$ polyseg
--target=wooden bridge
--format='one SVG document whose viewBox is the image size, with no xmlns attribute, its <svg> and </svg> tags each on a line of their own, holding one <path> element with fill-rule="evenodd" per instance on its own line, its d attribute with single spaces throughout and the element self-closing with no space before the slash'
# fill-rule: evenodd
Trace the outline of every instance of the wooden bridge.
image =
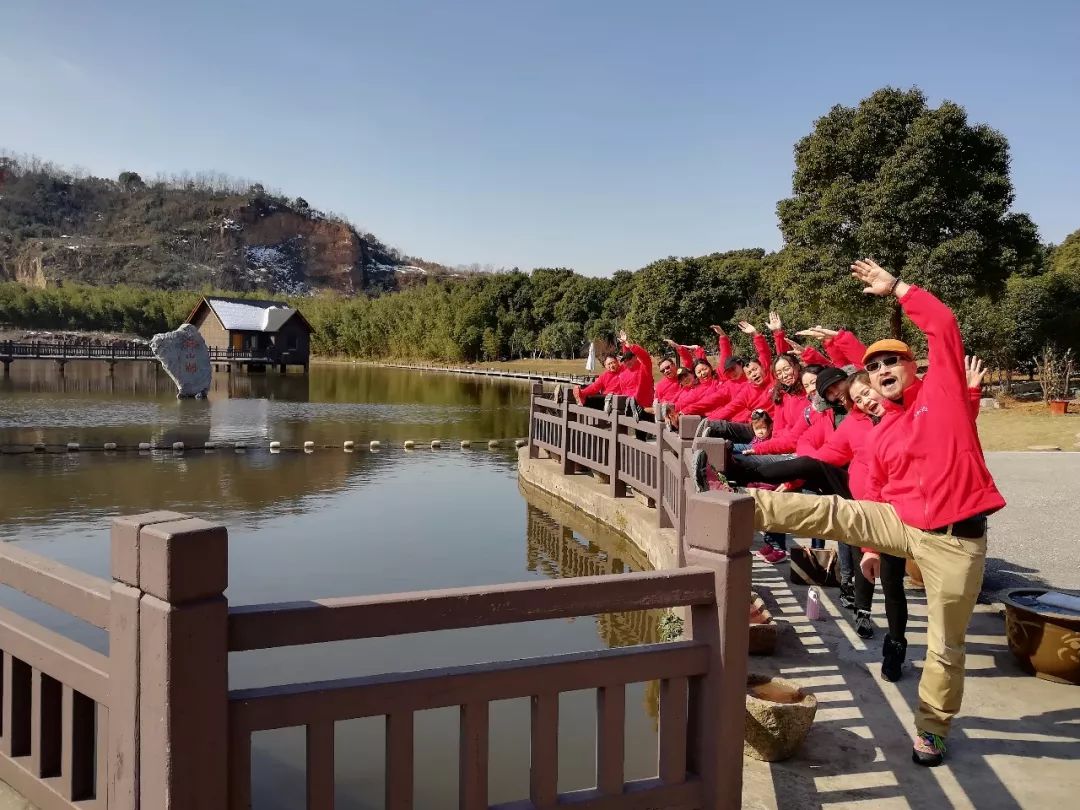
<svg viewBox="0 0 1080 810">
<path fill-rule="evenodd" d="M 5 341 L 0 343 L 0 359 L 5 375 L 9 374 L 11 364 L 16 360 L 52 360 L 58 363 L 61 373 L 69 361 L 95 361 L 108 363 L 111 371 L 117 361 L 158 361 L 148 344 L 129 342 L 100 345 L 81 342 L 21 342 Z M 216 364 L 239 364 L 250 366 L 284 365 L 288 358 L 231 349 L 209 348 L 210 362 Z"/>
</svg>

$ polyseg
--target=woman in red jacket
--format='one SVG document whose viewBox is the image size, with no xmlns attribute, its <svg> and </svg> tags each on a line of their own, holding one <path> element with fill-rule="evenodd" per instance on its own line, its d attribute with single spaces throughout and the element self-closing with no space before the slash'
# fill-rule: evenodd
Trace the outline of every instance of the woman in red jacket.
<svg viewBox="0 0 1080 810">
<path fill-rule="evenodd" d="M 724 438 L 743 444 L 749 444 L 755 437 L 749 422 L 750 413 L 761 408 L 772 414 L 774 407 L 772 396 L 775 379 L 772 373 L 772 353 L 765 338 L 747 321 L 739 321 L 739 328 L 743 333 L 751 336 L 757 353 L 757 358 L 749 361 L 744 366 L 745 380 L 727 403 L 707 413 L 699 425 L 697 435 Z"/>
</svg>

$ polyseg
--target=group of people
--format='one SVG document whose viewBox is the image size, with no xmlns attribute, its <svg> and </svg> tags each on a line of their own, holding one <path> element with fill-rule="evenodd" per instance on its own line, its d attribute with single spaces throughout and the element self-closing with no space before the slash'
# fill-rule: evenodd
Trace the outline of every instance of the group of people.
<svg viewBox="0 0 1080 810">
<path fill-rule="evenodd" d="M 892 681 L 900 679 L 906 654 L 907 603 L 904 588 L 905 560 L 915 559 L 925 583 L 928 617 L 926 661 L 921 675 L 912 758 L 918 765 L 935 766 L 944 760 L 946 735 L 963 697 L 965 634 L 982 584 L 988 515 L 1005 505 L 985 462 L 975 425 L 985 368 L 977 358 L 966 356 L 955 315 L 928 291 L 905 283 L 869 259 L 852 264 L 851 273 L 871 295 L 896 297 L 907 316 L 927 335 L 928 368 L 922 377 L 909 345 L 891 338 L 865 346 L 851 332 L 814 326 L 797 334 L 822 340 L 822 351 L 788 340 L 781 319 L 773 312 L 767 324 L 776 352 L 751 323 L 739 322 L 739 329 L 753 338 L 754 358 L 734 357 L 726 332 L 717 325 L 718 359 L 714 367 L 703 348 L 666 341 L 673 351 L 659 360 L 660 380 L 653 386 L 652 357 L 620 334 L 621 354 L 605 357 L 605 372 L 591 386 L 573 389 L 579 405 L 601 397 L 608 411 L 615 396 L 624 396 L 629 413 L 676 427 L 682 415 L 700 416 L 697 436 L 726 439 L 724 465 L 712 465 L 705 449 L 695 451 L 692 464 L 698 490 L 739 488 L 754 497 L 757 528 L 765 534 L 761 557 L 774 564 L 786 558 L 786 533 L 810 537 L 814 546 L 838 540 L 842 606 L 853 610 L 856 632 L 865 639 L 874 635 L 870 612 L 876 579 L 881 579 L 888 627 L 882 650 L 882 677 Z"/>
</svg>

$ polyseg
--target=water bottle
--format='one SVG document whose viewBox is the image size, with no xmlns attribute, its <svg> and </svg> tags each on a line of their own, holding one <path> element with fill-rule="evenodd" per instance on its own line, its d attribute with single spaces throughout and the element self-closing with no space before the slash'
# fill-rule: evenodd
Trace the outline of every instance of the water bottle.
<svg viewBox="0 0 1080 810">
<path fill-rule="evenodd" d="M 820 595 L 817 588 L 815 587 L 809 590 L 808 594 L 806 612 L 807 618 L 813 622 L 821 618 L 821 610 Z"/>
</svg>

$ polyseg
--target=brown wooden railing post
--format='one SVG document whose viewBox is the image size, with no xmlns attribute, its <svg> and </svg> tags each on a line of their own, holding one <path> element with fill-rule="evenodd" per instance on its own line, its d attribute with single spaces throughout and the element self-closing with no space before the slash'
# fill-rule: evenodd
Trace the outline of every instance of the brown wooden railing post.
<svg viewBox="0 0 1080 810">
<path fill-rule="evenodd" d="M 227 640 L 228 605 L 226 600 L 228 535 L 225 527 L 189 518 L 143 525 L 139 530 L 136 549 L 139 590 L 139 777 L 139 806 L 145 810 L 189 810 L 224 810 L 227 802 L 228 667 Z"/>
<path fill-rule="evenodd" d="M 106 784 L 100 788 L 107 793 L 109 810 L 134 810 L 139 807 L 138 787 L 139 765 L 139 657 L 140 601 L 142 593 L 139 587 L 139 532 L 147 525 L 185 519 L 184 514 L 162 511 L 114 519 L 111 531 L 111 570 L 113 581 L 110 597 L 109 644 L 109 677 L 112 694 L 107 727 Z"/>
<path fill-rule="evenodd" d="M 687 490 L 690 483 L 687 468 L 687 449 L 691 446 L 701 417 L 691 416 L 681 416 L 679 420 L 679 436 L 680 440 L 678 466 L 679 473 L 678 486 L 678 519 L 676 527 L 678 551 L 678 557 L 681 565 L 685 565 L 686 503 Z"/>
<path fill-rule="evenodd" d="M 627 486 L 619 477 L 619 442 L 620 420 L 626 406 L 626 397 L 620 395 L 612 397 L 612 408 L 607 465 L 607 472 L 609 476 L 609 494 L 613 497 L 625 497 L 627 493 Z"/>
<path fill-rule="evenodd" d="M 570 437 L 569 438 L 570 412 L 571 402 L 574 401 L 573 391 L 567 391 L 565 394 L 561 408 L 561 440 L 560 442 L 562 475 L 569 475 L 575 472 L 576 468 L 574 463 L 570 461 L 568 456 Z"/>
<path fill-rule="evenodd" d="M 536 406 L 535 402 L 537 398 L 543 396 L 543 387 L 542 383 L 534 383 L 531 387 L 529 413 L 528 442 L 528 452 L 529 458 L 534 459 L 539 458 L 539 448 L 536 443 L 536 423 L 534 417 Z"/>
<path fill-rule="evenodd" d="M 686 505 L 686 560 L 689 565 L 711 568 L 715 573 L 716 605 L 694 605 L 691 611 L 689 635 L 710 645 L 709 673 L 696 681 L 690 694 L 688 765 L 702 780 L 704 791 L 703 809 L 741 808 L 742 780 L 742 745 L 745 722 L 745 697 L 749 635 L 748 610 L 750 596 L 751 562 L 749 551 L 753 535 L 754 503 L 750 497 L 723 492 L 689 494 Z"/>
</svg>

